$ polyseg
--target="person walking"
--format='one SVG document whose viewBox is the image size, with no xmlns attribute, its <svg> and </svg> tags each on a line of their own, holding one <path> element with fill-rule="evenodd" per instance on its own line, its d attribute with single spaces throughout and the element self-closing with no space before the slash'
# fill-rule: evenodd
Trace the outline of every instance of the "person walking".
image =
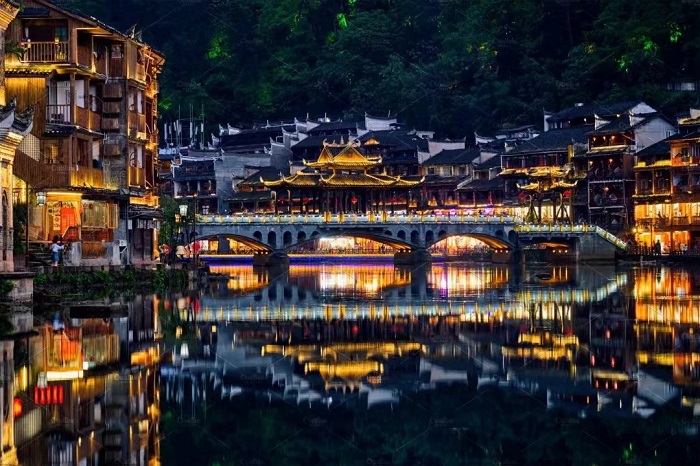
<svg viewBox="0 0 700 466">
<path fill-rule="evenodd" d="M 52 245 L 50 249 L 52 257 L 52 267 L 58 267 L 60 259 L 60 253 L 64 250 L 65 246 L 61 244 L 59 244 L 59 240 L 58 236 L 54 236 Z"/>
</svg>

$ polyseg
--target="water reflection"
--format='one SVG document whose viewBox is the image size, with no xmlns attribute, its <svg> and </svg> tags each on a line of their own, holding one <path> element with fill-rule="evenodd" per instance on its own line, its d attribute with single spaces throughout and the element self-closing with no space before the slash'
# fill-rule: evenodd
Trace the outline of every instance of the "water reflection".
<svg viewBox="0 0 700 466">
<path fill-rule="evenodd" d="M 198 451 L 211 461 L 256 462 L 260 464 L 324 464 L 341 455 L 345 464 L 477 464 L 508 460 L 530 464 L 626 461 L 653 462 L 685 461 L 696 454 L 700 407 L 698 291 L 691 272 L 667 269 L 617 269 L 613 267 L 565 266 L 530 269 L 442 264 L 410 269 L 378 264 L 345 266 L 325 265 L 292 266 L 287 273 L 273 275 L 246 267 L 222 267 L 214 271 L 230 278 L 212 281 L 206 290 L 167 303 L 171 318 L 179 324 L 173 341 L 172 364 L 163 367 L 165 402 L 171 412 L 165 423 L 176 429 L 170 444 L 179 452 L 166 458 L 177 465 L 185 452 L 176 446 L 190 432 L 182 425 L 223 426 Z M 561 445 L 555 452 L 530 447 L 539 437 Z M 629 438 L 646 439 L 655 449 L 635 450 Z M 617 432 L 612 427 L 613 419 L 627 419 Z M 449 448 L 444 453 L 434 454 L 436 444 Z M 262 436 L 250 437 L 257 429 L 268 429 Z M 342 454 L 324 445 L 342 445 Z M 525 429 L 525 425 L 540 425 L 540 430 Z M 413 446 L 401 452 L 401 441 Z M 285 448 L 275 448 L 275 442 L 285 442 Z"/>
<path fill-rule="evenodd" d="M 2 464 L 41 465 L 83 465 L 116 464 L 154 465 L 160 462 L 160 387 L 158 366 L 160 358 L 158 312 L 153 297 L 138 297 L 120 307 L 76 306 L 64 314 L 60 313 L 32 330 L 29 324 L 14 342 L 14 381 L 5 384 L 4 400 L 13 391 L 14 424 L 8 432 L 16 449 L 5 451 Z"/>
<path fill-rule="evenodd" d="M 245 266 L 220 267 L 204 289 L 168 296 L 138 296 L 124 301 L 125 308 L 114 311 L 79 306 L 32 329 L 31 319 L 20 324 L 24 330 L 14 342 L 14 363 L 5 368 L 4 408 L 13 409 L 14 423 L 3 423 L 4 459 L 14 451 L 20 465 L 96 464 L 178 465 L 285 464 L 593 464 L 694 464 L 700 453 L 698 434 L 700 423 L 700 284 L 692 271 L 663 268 L 625 269 L 584 265 L 529 268 L 440 264 L 406 269 L 387 264 L 343 265 L 297 265 L 280 274 Z"/>
</svg>

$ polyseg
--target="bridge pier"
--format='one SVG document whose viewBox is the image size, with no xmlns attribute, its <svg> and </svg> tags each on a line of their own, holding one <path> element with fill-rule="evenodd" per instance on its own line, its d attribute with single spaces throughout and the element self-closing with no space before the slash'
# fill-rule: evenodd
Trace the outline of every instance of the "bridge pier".
<svg viewBox="0 0 700 466">
<path fill-rule="evenodd" d="M 394 254 L 394 262 L 396 265 L 417 264 L 423 263 L 431 261 L 432 257 L 427 249 L 418 249 L 410 251 L 401 251 Z"/>
<path fill-rule="evenodd" d="M 218 238 L 218 242 L 217 253 L 220 254 L 227 254 L 231 253 L 230 245 L 228 240 L 226 236 L 224 235 L 219 235 Z"/>
<path fill-rule="evenodd" d="M 612 262 L 616 260 L 617 254 L 616 246 L 597 235 L 583 235 L 578 237 L 575 243 L 576 262 L 589 261 Z"/>
<path fill-rule="evenodd" d="M 282 251 L 274 251 L 270 253 L 259 253 L 254 254 L 253 259 L 253 266 L 272 267 L 285 268 L 289 266 L 290 261 L 289 257 L 286 252 Z"/>
</svg>

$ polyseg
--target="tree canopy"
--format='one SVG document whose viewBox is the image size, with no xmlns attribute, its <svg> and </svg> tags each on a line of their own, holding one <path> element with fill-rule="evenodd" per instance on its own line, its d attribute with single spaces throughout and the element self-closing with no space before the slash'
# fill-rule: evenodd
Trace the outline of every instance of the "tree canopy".
<svg viewBox="0 0 700 466">
<path fill-rule="evenodd" d="M 649 0 L 356 0 L 149 0 L 66 0 L 68 6 L 94 16 L 123 30 L 137 23 L 145 41 L 166 54 L 166 66 L 162 76 L 160 112 L 167 119 L 177 118 L 178 108 L 202 110 L 208 124 L 244 124 L 327 114 L 334 117 L 359 118 L 365 113 L 380 115 L 396 112 L 408 126 L 435 130 L 443 136 L 461 137 L 475 130 L 487 132 L 502 126 L 541 122 L 543 109 L 556 110 L 576 102 L 641 99 L 671 115 L 698 102 L 698 92 L 668 91 L 674 83 L 696 81 L 700 68 L 700 2 Z"/>
</svg>

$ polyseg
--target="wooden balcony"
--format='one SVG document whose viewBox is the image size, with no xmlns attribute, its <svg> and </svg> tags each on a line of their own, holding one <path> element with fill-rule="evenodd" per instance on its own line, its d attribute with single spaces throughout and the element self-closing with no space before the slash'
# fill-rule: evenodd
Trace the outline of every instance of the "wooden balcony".
<svg viewBox="0 0 700 466">
<path fill-rule="evenodd" d="M 104 147 L 104 152 L 105 156 L 113 157 L 116 156 L 121 156 L 122 151 L 121 150 L 121 146 L 118 144 L 105 144 Z"/>
<path fill-rule="evenodd" d="M 91 68 L 93 63 L 93 55 L 91 47 L 79 45 L 78 48 L 78 64 L 79 64 L 88 68 Z"/>
<path fill-rule="evenodd" d="M 22 62 L 27 63 L 68 63 L 68 50 L 69 52 L 68 42 L 55 42 L 31 42 L 31 45 L 25 51 Z"/>
<path fill-rule="evenodd" d="M 672 166 L 695 166 L 700 165 L 700 157 L 684 156 L 677 156 L 672 158 Z"/>
<path fill-rule="evenodd" d="M 121 113 L 122 109 L 122 103 L 120 102 L 103 102 L 103 113 L 116 114 L 117 114 Z"/>
<path fill-rule="evenodd" d="M 128 178 L 129 186 L 145 187 L 145 174 L 143 168 L 133 167 L 128 167 Z"/>
<path fill-rule="evenodd" d="M 108 99 L 121 99 L 123 96 L 123 86 L 118 83 L 110 83 L 104 85 L 103 90 L 103 98 Z"/>
<path fill-rule="evenodd" d="M 18 150 L 15 155 L 14 164 L 14 174 L 31 185 L 37 187 L 84 187 L 105 188 L 103 169 L 79 166 L 78 167 L 59 164 L 49 164 L 40 162 L 30 157 L 24 153 Z"/>
<path fill-rule="evenodd" d="M 68 124 L 72 123 L 71 112 L 71 104 L 60 104 L 58 105 L 47 105 L 46 114 L 46 119 L 47 123 L 58 124 Z"/>
<path fill-rule="evenodd" d="M 102 118 L 102 130 L 118 130 L 120 129 L 120 125 L 119 120 L 118 118 Z"/>
<path fill-rule="evenodd" d="M 75 124 L 82 127 L 95 131 L 101 131 L 101 116 L 97 113 L 85 108 L 76 107 L 76 119 Z"/>
</svg>

